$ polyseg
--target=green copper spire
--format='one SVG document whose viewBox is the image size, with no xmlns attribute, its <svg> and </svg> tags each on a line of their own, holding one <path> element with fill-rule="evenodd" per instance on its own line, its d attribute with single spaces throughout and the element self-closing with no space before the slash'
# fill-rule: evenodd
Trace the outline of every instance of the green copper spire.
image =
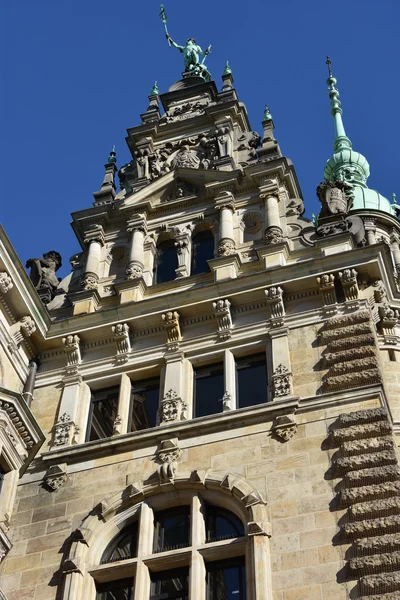
<svg viewBox="0 0 400 600">
<path fill-rule="evenodd" d="M 229 62 L 227 61 L 224 69 L 223 74 L 226 75 L 232 74 L 232 70 L 230 66 L 229 67 Z"/>
<path fill-rule="evenodd" d="M 159 95 L 159 90 L 158 86 L 157 81 L 155 81 L 152 87 L 150 94 L 150 96 L 154 96 Z"/>
<path fill-rule="evenodd" d="M 331 100 L 331 114 L 333 115 L 335 122 L 335 128 L 336 138 L 334 144 L 334 151 L 338 152 L 345 149 L 352 149 L 352 144 L 350 140 L 347 136 L 344 127 L 342 117 L 343 112 L 339 98 L 339 92 L 336 86 L 337 80 L 332 76 L 331 61 L 328 55 L 326 62 L 328 66 L 329 78 L 326 80 L 329 87 L 329 96 Z"/>
<path fill-rule="evenodd" d="M 108 158 L 108 163 L 116 163 L 116 160 L 115 145 L 112 148 L 112 150 Z"/>
<path fill-rule="evenodd" d="M 268 105 L 265 105 L 264 113 L 263 117 L 263 121 L 265 121 L 272 120 L 272 116 L 270 111 Z"/>
</svg>

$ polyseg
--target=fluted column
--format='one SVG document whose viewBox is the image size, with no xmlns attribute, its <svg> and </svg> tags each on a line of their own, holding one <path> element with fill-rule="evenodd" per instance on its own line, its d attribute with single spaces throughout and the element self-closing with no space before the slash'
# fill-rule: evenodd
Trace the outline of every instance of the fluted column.
<svg viewBox="0 0 400 600">
<path fill-rule="evenodd" d="M 229 192 L 223 192 L 216 198 L 216 208 L 220 210 L 219 235 L 219 239 L 218 252 L 219 256 L 228 256 L 236 253 L 234 237 L 234 232 L 233 215 L 235 211 L 235 204 L 233 194 Z"/>
<path fill-rule="evenodd" d="M 105 242 L 104 233 L 102 226 L 96 224 L 87 229 L 85 232 L 84 242 L 89 245 L 84 274 L 81 281 L 81 287 L 85 290 L 90 290 L 97 289 L 98 285 L 101 254 L 102 248 Z"/>
<path fill-rule="evenodd" d="M 129 265 L 126 271 L 126 275 L 127 279 L 135 279 L 139 278 L 143 275 L 144 261 L 144 242 L 147 231 L 146 217 L 143 215 L 135 215 L 128 223 L 127 229 L 131 234 L 131 239 L 129 259 Z"/>
</svg>

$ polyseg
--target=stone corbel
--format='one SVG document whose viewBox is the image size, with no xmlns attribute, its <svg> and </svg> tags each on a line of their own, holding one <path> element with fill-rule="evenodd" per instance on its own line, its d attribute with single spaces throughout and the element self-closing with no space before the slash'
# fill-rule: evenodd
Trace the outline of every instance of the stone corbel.
<svg viewBox="0 0 400 600">
<path fill-rule="evenodd" d="M 218 324 L 218 333 L 217 333 L 219 341 L 223 341 L 231 337 L 233 325 L 231 315 L 231 309 L 230 311 L 231 304 L 228 299 L 221 299 L 213 303 L 213 307 L 214 315 L 217 320 Z"/>
<path fill-rule="evenodd" d="M 73 375 L 78 373 L 78 367 L 82 361 L 81 357 L 80 344 L 80 339 L 78 335 L 69 335 L 61 339 L 64 346 L 64 353 L 65 351 L 67 365 L 65 370 L 67 375 Z"/>
<path fill-rule="evenodd" d="M 162 315 L 163 326 L 167 336 L 167 350 L 173 352 L 177 351 L 179 348 L 179 343 L 182 339 L 179 321 L 180 317 L 179 313 L 176 311 L 170 311 Z"/>
<path fill-rule="evenodd" d="M 160 484 L 169 483 L 174 480 L 177 467 L 177 462 L 181 454 L 181 450 L 178 443 L 178 438 L 170 438 L 172 439 L 162 440 L 156 451 L 156 459 L 160 464 L 157 471 L 159 476 Z"/>
<path fill-rule="evenodd" d="M 295 417 L 293 413 L 292 415 L 285 415 L 279 416 L 275 418 L 272 427 L 272 431 L 275 437 L 276 437 L 282 442 L 286 442 L 290 440 L 295 434 L 297 430 L 297 425 L 295 421 Z"/>
<path fill-rule="evenodd" d="M 283 299 L 283 289 L 280 287 L 271 287 L 264 291 L 269 308 L 270 314 L 270 323 L 272 327 L 282 327 L 284 324 L 285 311 Z"/>
<path fill-rule="evenodd" d="M 394 308 L 390 307 L 388 303 L 385 303 L 378 307 L 378 312 L 380 320 L 379 323 L 386 344 L 397 345 L 399 338 L 396 332 L 395 328 L 399 321 L 399 310 Z"/>
<path fill-rule="evenodd" d="M 28 338 L 36 331 L 36 325 L 33 319 L 29 316 L 25 316 L 10 328 L 10 334 L 12 338 L 12 341 L 9 346 L 10 351 L 15 352 L 18 348 L 23 342 L 27 342 Z"/>
<path fill-rule="evenodd" d="M 271 523 L 265 520 L 266 521 L 252 521 L 247 523 L 247 534 L 249 537 L 258 536 L 263 536 L 272 537 L 272 528 Z"/>
<path fill-rule="evenodd" d="M 129 327 L 127 323 L 119 323 L 119 324 L 112 326 L 112 331 L 115 343 L 116 343 L 117 355 L 118 362 L 126 362 L 128 358 L 128 355 L 131 351 L 131 347 Z"/>
<path fill-rule="evenodd" d="M 337 300 L 335 286 L 335 275 L 331 273 L 325 273 L 317 278 L 318 287 L 323 299 L 323 312 L 325 316 L 331 316 L 337 312 Z"/>
<path fill-rule="evenodd" d="M 353 309 L 357 309 L 359 306 L 358 298 L 359 300 L 359 289 L 357 281 L 357 271 L 354 269 L 346 269 L 338 273 L 338 277 L 342 285 L 346 303 L 351 303 Z"/>
<path fill-rule="evenodd" d="M 186 414 L 187 406 L 185 402 L 178 396 L 176 392 L 170 389 L 165 395 L 161 402 L 158 415 L 160 425 L 186 420 Z"/>
<path fill-rule="evenodd" d="M 44 483 L 48 487 L 50 491 L 57 492 L 66 482 L 68 478 L 67 469 L 67 464 L 54 465 L 49 467 L 46 472 L 43 479 Z"/>
<path fill-rule="evenodd" d="M 6 294 L 13 287 L 13 283 L 11 278 L 9 274 L 6 272 L 0 272 L 0 289 L 1 293 Z"/>
</svg>

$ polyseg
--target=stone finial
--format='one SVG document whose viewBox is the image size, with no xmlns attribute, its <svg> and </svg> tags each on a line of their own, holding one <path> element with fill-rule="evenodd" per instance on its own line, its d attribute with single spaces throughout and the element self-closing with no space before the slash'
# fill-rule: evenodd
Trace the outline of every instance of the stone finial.
<svg viewBox="0 0 400 600">
<path fill-rule="evenodd" d="M 46 486 L 52 491 L 57 492 L 66 482 L 68 478 L 67 469 L 67 464 L 61 465 L 54 465 L 49 467 L 46 472 L 44 476 L 43 480 Z"/>
<path fill-rule="evenodd" d="M 221 299 L 213 303 L 214 316 L 217 320 L 218 324 L 218 337 L 221 341 L 229 338 L 231 335 L 233 325 L 231 315 L 231 309 L 230 311 L 231 304 L 228 299 Z"/>
<path fill-rule="evenodd" d="M 182 339 L 179 322 L 180 316 L 177 311 L 169 311 L 161 315 L 162 317 L 163 325 L 167 335 L 167 345 L 169 350 L 175 350 L 179 348 L 179 343 Z"/>
<path fill-rule="evenodd" d="M 265 290 L 266 299 L 269 306 L 270 313 L 271 319 L 271 324 L 276 327 L 283 325 L 284 321 L 285 311 L 283 300 L 283 290 L 281 287 L 277 287 L 273 286 Z"/>
<path fill-rule="evenodd" d="M 280 364 L 274 371 L 272 377 L 272 382 L 273 394 L 274 398 L 288 396 L 291 392 L 291 378 L 292 374 L 286 366 Z"/>
<path fill-rule="evenodd" d="M 120 323 L 112 326 L 113 337 L 117 347 L 117 355 L 125 355 L 131 352 L 131 345 L 129 331 L 129 327 L 127 323 Z"/>
<path fill-rule="evenodd" d="M 9 274 L 6 272 L 0 272 L 0 291 L 4 294 L 5 294 L 13 287 L 13 283 L 11 278 Z"/>
<path fill-rule="evenodd" d="M 75 334 L 76 335 L 69 335 L 61 339 L 64 346 L 64 350 L 66 357 L 67 363 L 67 367 L 75 366 L 79 365 L 82 361 L 81 357 L 80 344 L 80 340 L 79 336 Z"/>
<path fill-rule="evenodd" d="M 165 395 L 161 402 L 159 413 L 159 420 L 160 424 L 168 423 L 170 422 L 186 420 L 186 412 L 187 406 L 185 402 L 180 398 L 174 390 L 170 389 Z"/>
<path fill-rule="evenodd" d="M 343 289 L 346 302 L 354 301 L 358 300 L 359 296 L 359 290 L 357 281 L 357 277 L 358 273 L 355 269 L 346 269 L 338 273 L 338 277 L 342 284 Z"/>
<path fill-rule="evenodd" d="M 181 454 L 177 438 L 170 438 L 172 439 L 162 440 L 156 452 L 156 460 L 161 464 L 158 468 L 158 472 L 160 483 L 168 483 L 174 480 L 175 475 L 177 468 L 177 462 Z"/>
</svg>

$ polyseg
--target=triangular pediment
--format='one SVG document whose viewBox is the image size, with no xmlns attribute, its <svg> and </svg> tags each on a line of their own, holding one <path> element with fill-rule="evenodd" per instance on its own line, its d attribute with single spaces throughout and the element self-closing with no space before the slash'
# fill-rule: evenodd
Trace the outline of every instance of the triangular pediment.
<svg viewBox="0 0 400 600">
<path fill-rule="evenodd" d="M 122 202 L 120 208 L 121 210 L 134 207 L 141 207 L 154 210 L 157 206 L 189 199 L 201 196 L 208 196 L 212 195 L 212 189 L 220 184 L 229 183 L 229 185 L 238 185 L 238 181 L 240 176 L 240 171 L 219 171 L 208 169 L 195 169 L 179 167 L 152 182 L 135 192 L 121 198 Z"/>
</svg>

